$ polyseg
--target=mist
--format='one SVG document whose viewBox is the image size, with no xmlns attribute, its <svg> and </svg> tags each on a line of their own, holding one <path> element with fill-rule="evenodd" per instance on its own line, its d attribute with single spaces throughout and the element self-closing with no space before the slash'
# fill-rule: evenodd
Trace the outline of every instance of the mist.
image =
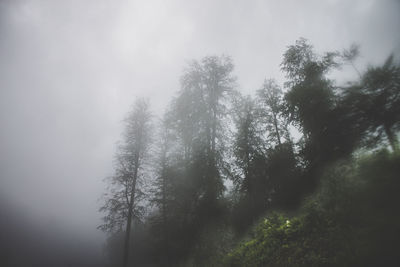
<svg viewBox="0 0 400 267">
<path fill-rule="evenodd" d="M 198 60 L 209 55 L 227 55 L 234 60 L 235 89 L 244 94 L 255 95 L 265 78 L 274 77 L 280 84 L 286 80 L 281 68 L 282 56 L 288 47 L 301 37 L 308 38 L 318 53 L 345 49 L 354 43 L 360 45 L 360 58 L 354 63 L 359 71 L 366 71 L 369 65 L 383 64 L 392 52 L 398 60 L 400 49 L 400 37 L 398 30 L 400 23 L 400 1 L 391 0 L 267 1 L 163 1 L 159 0 L 141 1 L 56 1 L 2 0 L 0 4 L 0 239 L 1 260 L 8 266 L 100 266 L 108 262 L 105 250 L 107 235 L 98 229 L 104 215 L 99 211 L 107 185 L 104 179 L 113 175 L 115 156 L 124 128 L 123 120 L 137 98 L 143 97 L 149 100 L 154 117 L 160 118 L 181 86 L 180 79 L 184 70 L 193 59 Z M 341 85 L 359 76 L 351 67 L 345 66 L 343 71 L 330 73 Z"/>
</svg>

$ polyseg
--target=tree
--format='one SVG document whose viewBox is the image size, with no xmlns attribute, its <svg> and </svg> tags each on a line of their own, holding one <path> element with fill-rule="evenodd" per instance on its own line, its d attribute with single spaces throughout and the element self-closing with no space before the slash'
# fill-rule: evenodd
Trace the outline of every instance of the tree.
<svg viewBox="0 0 400 267">
<path fill-rule="evenodd" d="M 203 249 L 198 243 L 204 230 L 211 221 L 222 217 L 223 205 L 222 195 L 224 188 L 222 172 L 225 137 L 225 130 L 223 125 L 227 112 L 227 99 L 234 85 L 233 66 L 230 58 L 224 57 L 211 56 L 198 61 L 192 61 L 186 68 L 181 78 L 181 88 L 173 100 L 165 118 L 166 123 L 163 127 L 162 141 L 160 147 L 158 178 L 156 189 L 156 204 L 158 208 L 159 215 L 154 217 L 158 222 L 158 226 L 167 224 L 167 228 L 158 227 L 158 231 L 165 237 L 170 236 L 175 238 L 168 239 L 168 253 L 170 264 L 176 264 L 185 260 L 189 254 L 193 255 Z"/>
<path fill-rule="evenodd" d="M 400 128 L 400 65 L 395 63 L 393 55 L 390 55 L 381 67 L 370 67 L 362 77 L 360 84 L 349 88 L 346 94 L 346 98 L 351 100 L 354 108 L 359 117 L 364 123 L 370 136 L 374 136 L 373 141 L 380 140 L 385 136 L 393 151 L 398 150 L 398 143 L 396 133 Z"/>
<path fill-rule="evenodd" d="M 353 68 L 355 70 L 359 77 L 361 77 L 361 73 L 360 72 L 356 67 L 354 63 L 354 60 L 359 56 L 360 52 L 360 50 L 359 45 L 355 44 L 352 44 L 349 49 L 344 49 L 341 56 L 344 62 L 345 63 L 349 63 Z"/>
<path fill-rule="evenodd" d="M 234 180 L 234 184 L 238 193 L 239 197 L 233 212 L 233 217 L 237 230 L 242 231 L 270 207 L 291 208 L 297 204 L 298 196 L 296 189 L 299 174 L 291 140 L 284 115 L 284 106 L 282 92 L 278 85 L 272 80 L 266 80 L 261 88 L 257 93 L 257 99 L 253 100 L 249 97 L 239 99 L 236 104 L 234 121 L 236 128 L 233 144 L 233 149 L 236 165 L 239 171 Z"/>
<path fill-rule="evenodd" d="M 279 86 L 273 79 L 269 79 L 264 81 L 262 88 L 257 91 L 257 94 L 260 105 L 260 115 L 266 128 L 267 134 L 269 139 L 268 142 L 273 142 L 277 145 L 282 145 L 282 140 L 289 140 L 289 132 L 287 128 L 287 124 L 284 115 L 284 109 L 283 94 L 282 90 Z"/>
<path fill-rule="evenodd" d="M 243 182 L 234 180 L 234 183 L 239 185 L 241 191 L 245 191 L 249 190 L 249 182 L 248 180 L 250 175 L 252 162 L 256 155 L 262 154 L 262 146 L 261 131 L 257 113 L 257 108 L 253 99 L 250 96 L 241 98 L 235 109 L 234 121 L 236 128 L 236 130 L 233 142 L 233 150 L 236 160 L 236 164 L 241 170 L 243 178 Z"/>
<path fill-rule="evenodd" d="M 268 197 L 268 178 L 266 172 L 266 167 L 265 144 L 263 144 L 261 123 L 256 102 L 250 96 L 246 97 L 241 97 L 236 101 L 233 119 L 236 129 L 232 146 L 233 154 L 235 161 L 235 165 L 237 169 L 233 176 L 233 183 L 235 187 L 235 192 L 238 196 L 237 203 L 234 203 L 233 214 L 234 225 L 237 231 L 241 232 L 247 228 L 261 212 L 265 210 Z"/>
<path fill-rule="evenodd" d="M 140 206 L 140 201 L 143 196 L 143 191 L 140 187 L 144 174 L 144 167 L 148 154 L 149 146 L 150 142 L 151 116 L 148 102 L 142 99 L 138 99 L 135 103 L 134 107 L 125 120 L 125 130 L 122 143 L 118 148 L 115 165 L 115 173 L 110 179 L 110 191 L 106 196 L 105 205 L 101 207 L 100 211 L 109 213 L 103 218 L 104 222 L 99 228 L 105 231 L 122 231 L 122 228 L 125 224 L 125 239 L 123 257 L 123 267 L 127 266 L 129 258 L 130 236 L 133 220 L 138 219 L 143 215 L 144 208 Z"/>
<path fill-rule="evenodd" d="M 223 164 L 222 158 L 224 143 L 224 133 L 223 120 L 226 116 L 226 103 L 224 103 L 234 86 L 235 78 L 232 74 L 233 68 L 232 60 L 228 57 L 209 56 L 204 58 L 200 61 L 193 61 L 186 69 L 181 79 L 182 87 L 175 102 L 175 110 L 178 136 L 182 137 L 186 161 L 193 167 L 199 168 L 200 172 L 196 173 L 200 183 L 198 189 L 200 200 L 203 204 L 209 205 L 212 210 L 216 200 L 221 196 L 223 189 L 223 184 L 219 168 Z M 201 168 L 200 164 L 205 164 Z"/>
<path fill-rule="evenodd" d="M 321 127 L 326 119 L 326 115 L 333 109 L 334 101 L 334 95 L 332 82 L 324 76 L 336 64 L 333 59 L 334 53 L 328 53 L 324 56 L 320 57 L 314 52 L 313 48 L 306 39 L 302 38 L 297 40 L 295 45 L 289 46 L 283 56 L 282 69 L 286 74 L 286 76 L 289 80 L 285 83 L 289 90 L 285 96 L 287 104 L 287 111 L 291 121 L 302 131 L 306 138 L 310 138 L 324 127 Z"/>
<path fill-rule="evenodd" d="M 313 191 L 317 183 L 318 173 L 330 162 L 349 155 L 353 150 L 358 136 L 352 124 L 352 117 L 346 114 L 348 108 L 340 105 L 340 99 L 333 81 L 325 75 L 332 69 L 339 66 L 338 59 L 341 55 L 336 52 L 328 52 L 321 55 L 316 54 L 312 46 L 304 39 L 299 39 L 295 45 L 289 46 L 287 50 L 284 54 L 282 65 L 282 70 L 286 72 L 288 92 L 285 94 L 286 108 L 286 112 L 290 123 L 298 128 L 303 135 L 299 142 L 301 155 L 305 171 L 303 177 L 302 187 L 301 191 L 305 193 Z"/>
<path fill-rule="evenodd" d="M 171 128 L 171 118 L 167 115 L 171 115 L 167 112 L 159 126 L 157 157 L 155 164 L 155 172 L 156 177 L 153 192 L 152 202 L 158 209 L 155 215 L 151 218 L 152 230 L 157 239 L 159 253 L 161 256 L 160 261 L 162 261 L 164 266 L 171 266 L 172 261 L 174 260 L 172 256 L 172 248 L 170 240 L 171 225 L 170 223 L 172 215 L 175 215 L 173 210 L 174 208 L 173 201 L 176 196 L 174 195 L 176 175 L 176 165 L 174 165 L 175 161 L 172 155 L 176 153 L 173 149 L 176 138 L 173 136 L 173 132 Z"/>
</svg>

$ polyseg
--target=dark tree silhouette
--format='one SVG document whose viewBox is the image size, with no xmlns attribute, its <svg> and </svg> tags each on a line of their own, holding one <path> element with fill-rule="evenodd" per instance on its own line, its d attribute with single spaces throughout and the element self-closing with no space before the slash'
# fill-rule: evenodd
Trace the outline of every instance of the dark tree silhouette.
<svg viewBox="0 0 400 267">
<path fill-rule="evenodd" d="M 370 67 L 362 77 L 360 84 L 354 86 L 348 89 L 346 97 L 351 101 L 353 108 L 358 115 L 363 124 L 367 128 L 369 139 L 374 143 L 378 140 L 382 140 L 382 136 L 385 136 L 389 144 L 394 151 L 398 150 L 398 142 L 396 134 L 400 128 L 400 65 L 394 61 L 393 55 L 390 55 L 381 67 Z"/>
<path fill-rule="evenodd" d="M 123 267 L 127 266 L 129 258 L 130 249 L 130 236 L 133 220 L 138 219 L 143 215 L 144 208 L 139 203 L 143 196 L 143 192 L 139 185 L 144 174 L 143 169 L 146 162 L 150 140 L 151 115 L 149 111 L 149 106 L 147 101 L 142 99 L 138 99 L 125 121 L 125 129 L 123 142 L 119 147 L 116 157 L 115 175 L 111 177 L 109 193 L 105 195 L 106 200 L 104 206 L 99 210 L 108 213 L 103 219 L 105 223 L 99 227 L 105 231 L 121 231 L 123 226 L 125 226 L 125 241 L 123 255 Z"/>
</svg>

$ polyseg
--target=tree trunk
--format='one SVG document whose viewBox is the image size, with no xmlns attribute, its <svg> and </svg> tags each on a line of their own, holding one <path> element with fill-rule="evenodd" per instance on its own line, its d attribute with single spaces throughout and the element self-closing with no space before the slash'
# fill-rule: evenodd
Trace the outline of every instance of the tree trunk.
<svg viewBox="0 0 400 267">
<path fill-rule="evenodd" d="M 139 157 L 140 156 L 136 155 L 135 160 L 135 167 L 134 171 L 132 189 L 130 197 L 128 215 L 126 228 L 125 239 L 124 248 L 123 263 L 123 267 L 127 267 L 129 256 L 130 237 L 131 227 L 133 214 L 133 210 L 135 193 L 136 184 L 138 171 L 139 166 L 138 165 L 139 161 Z"/>
<path fill-rule="evenodd" d="M 213 110 L 213 114 L 212 131 L 212 152 L 214 158 L 216 147 L 216 135 L 217 121 L 217 117 L 216 110 Z"/>
<path fill-rule="evenodd" d="M 166 193 L 167 188 L 166 173 L 166 150 L 167 148 L 165 146 L 162 159 L 162 210 L 162 214 L 164 237 L 164 251 L 165 259 L 164 257 L 165 263 L 164 261 L 165 266 L 169 267 L 170 266 L 169 257 L 169 239 L 167 223 L 167 209 L 166 205 L 167 197 L 167 191 Z"/>
<path fill-rule="evenodd" d="M 273 111 L 274 125 L 277 136 L 277 138 L 279 146 L 281 146 L 281 140 L 278 127 L 278 122 L 276 117 L 276 113 L 274 112 Z"/>
</svg>

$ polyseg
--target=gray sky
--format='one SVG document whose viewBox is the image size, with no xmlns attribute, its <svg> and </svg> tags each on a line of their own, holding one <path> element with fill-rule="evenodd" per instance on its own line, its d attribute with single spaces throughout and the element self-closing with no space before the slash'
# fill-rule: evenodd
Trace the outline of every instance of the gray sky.
<svg viewBox="0 0 400 267">
<path fill-rule="evenodd" d="M 102 217 L 97 211 L 100 204 L 98 200 L 105 188 L 102 179 L 112 174 L 112 162 L 116 142 L 120 136 L 122 120 L 137 95 L 150 97 L 154 109 L 159 115 L 179 86 L 179 77 L 187 61 L 208 55 L 223 54 L 232 56 L 240 90 L 249 93 L 257 90 L 267 76 L 283 81 L 279 66 L 285 48 L 300 37 L 308 38 L 318 51 L 341 50 L 354 42 L 360 44 L 362 56 L 357 64 L 361 70 L 368 63 L 380 63 L 392 52 L 400 53 L 400 1 L 380 0 L 303 0 L 274 1 L 206 0 L 201 1 L 175 0 L 112 1 L 103 0 L 43 1 L 1 0 L 0 8 L 0 195 L 40 224 L 56 225 L 64 230 L 96 239 L 103 235 L 95 229 Z M 351 77 L 355 74 L 350 71 L 341 77 Z"/>
</svg>

